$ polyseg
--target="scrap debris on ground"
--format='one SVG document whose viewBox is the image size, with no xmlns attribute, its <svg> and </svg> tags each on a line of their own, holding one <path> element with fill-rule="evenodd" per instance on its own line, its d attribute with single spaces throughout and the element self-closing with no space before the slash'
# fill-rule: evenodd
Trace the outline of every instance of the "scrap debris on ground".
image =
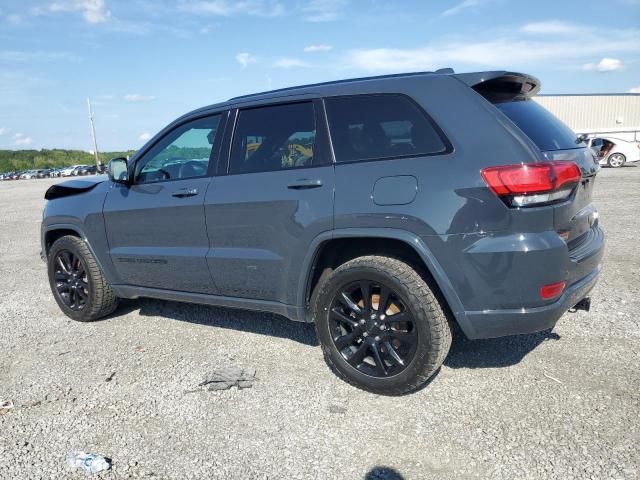
<svg viewBox="0 0 640 480">
<path fill-rule="evenodd" d="M 2 415 L 14 408 L 14 404 L 11 400 L 7 400 L 5 401 L 0 401 L 0 415 Z"/>
<path fill-rule="evenodd" d="M 198 387 L 204 387 L 210 391 L 231 389 L 230 388 L 235 386 L 239 389 L 251 388 L 256 378 L 256 370 L 252 368 L 224 367 L 213 371 L 202 383 L 198 384 Z"/>
</svg>

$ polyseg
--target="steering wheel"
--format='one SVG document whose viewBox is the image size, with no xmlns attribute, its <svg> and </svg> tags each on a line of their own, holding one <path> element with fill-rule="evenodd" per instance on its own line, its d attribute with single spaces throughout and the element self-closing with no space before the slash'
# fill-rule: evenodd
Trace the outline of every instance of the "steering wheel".
<svg viewBox="0 0 640 480">
<path fill-rule="evenodd" d="M 206 172 L 206 168 L 201 162 L 197 161 L 188 161 L 180 166 L 178 176 L 178 178 L 188 178 L 202 175 Z"/>
<path fill-rule="evenodd" d="M 157 171 L 163 175 L 163 180 L 167 180 L 170 179 L 170 173 L 163 169 L 159 168 Z"/>
</svg>

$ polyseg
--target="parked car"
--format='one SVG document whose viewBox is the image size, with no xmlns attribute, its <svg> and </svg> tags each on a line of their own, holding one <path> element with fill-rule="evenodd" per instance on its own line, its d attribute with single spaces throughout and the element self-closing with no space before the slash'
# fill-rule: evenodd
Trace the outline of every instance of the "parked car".
<svg viewBox="0 0 640 480">
<path fill-rule="evenodd" d="M 71 173 L 71 176 L 76 176 L 80 175 L 80 171 L 83 169 L 89 167 L 86 165 L 80 165 L 73 169 Z"/>
<path fill-rule="evenodd" d="M 97 173 L 97 169 L 96 165 L 90 165 L 92 166 L 87 166 L 81 167 L 77 169 L 77 175 L 83 176 L 86 175 L 94 175 Z"/>
<path fill-rule="evenodd" d="M 32 179 L 37 178 L 38 171 L 36 170 L 28 170 L 21 174 L 19 178 L 22 179 Z"/>
<path fill-rule="evenodd" d="M 607 165 L 614 168 L 620 168 L 627 163 L 636 162 L 640 160 L 640 142 L 634 141 L 629 141 L 612 137 L 595 137 L 588 140 L 588 145 L 593 150 L 597 157 L 600 165 Z"/>
<path fill-rule="evenodd" d="M 77 173 L 76 173 L 78 168 L 84 167 L 87 165 L 74 165 L 72 166 L 66 167 L 61 170 L 60 176 L 64 177 L 77 175 Z"/>
<path fill-rule="evenodd" d="M 184 115 L 158 134 L 130 159 L 111 160 L 107 176 L 78 179 L 48 188 L 42 226 L 42 248 L 53 296 L 64 314 L 77 321 L 92 321 L 114 312 L 120 298 L 149 297 L 274 312 L 298 321 L 313 322 L 327 362 L 343 378 L 361 388 L 382 394 L 401 394 L 419 388 L 438 370 L 449 350 L 454 322 L 471 340 L 547 330 L 570 308 L 589 310 L 589 293 L 599 277 L 605 241 L 591 197 L 598 168 L 589 149 L 552 114 L 530 99 L 541 87 L 538 79 L 521 73 L 487 72 L 460 74 L 438 72 L 396 75 L 325 83 L 240 97 Z"/>
<path fill-rule="evenodd" d="M 50 174 L 53 170 L 53 169 L 48 168 L 46 169 L 42 169 L 37 171 L 36 177 L 39 178 L 49 178 Z"/>
</svg>

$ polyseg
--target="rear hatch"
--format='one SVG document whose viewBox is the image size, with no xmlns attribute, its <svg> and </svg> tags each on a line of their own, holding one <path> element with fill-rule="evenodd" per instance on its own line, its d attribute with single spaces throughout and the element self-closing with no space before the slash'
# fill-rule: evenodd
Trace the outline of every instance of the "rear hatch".
<svg viewBox="0 0 640 480">
<path fill-rule="evenodd" d="M 484 72 L 480 74 L 461 74 L 456 76 L 479 93 L 515 124 L 522 133 L 537 146 L 546 161 L 574 162 L 580 169 L 582 178 L 569 200 L 554 204 L 554 229 L 567 241 L 570 251 L 575 249 L 586 240 L 590 232 L 597 224 L 597 214 L 592 202 L 594 183 L 599 167 L 592 151 L 572 130 L 550 112 L 536 102 L 531 98 L 539 91 L 540 83 L 535 77 L 519 73 L 507 72 Z"/>
</svg>

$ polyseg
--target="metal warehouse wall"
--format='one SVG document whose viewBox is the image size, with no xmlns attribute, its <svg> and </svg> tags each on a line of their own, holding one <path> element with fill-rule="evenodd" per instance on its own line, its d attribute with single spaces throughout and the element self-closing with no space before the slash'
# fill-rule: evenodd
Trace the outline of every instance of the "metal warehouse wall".
<svg viewBox="0 0 640 480">
<path fill-rule="evenodd" d="M 534 99 L 549 110 L 575 131 L 579 133 L 612 132 L 624 131 L 631 132 L 640 132 L 640 94 L 611 94 L 609 95 L 540 95 Z"/>
</svg>

